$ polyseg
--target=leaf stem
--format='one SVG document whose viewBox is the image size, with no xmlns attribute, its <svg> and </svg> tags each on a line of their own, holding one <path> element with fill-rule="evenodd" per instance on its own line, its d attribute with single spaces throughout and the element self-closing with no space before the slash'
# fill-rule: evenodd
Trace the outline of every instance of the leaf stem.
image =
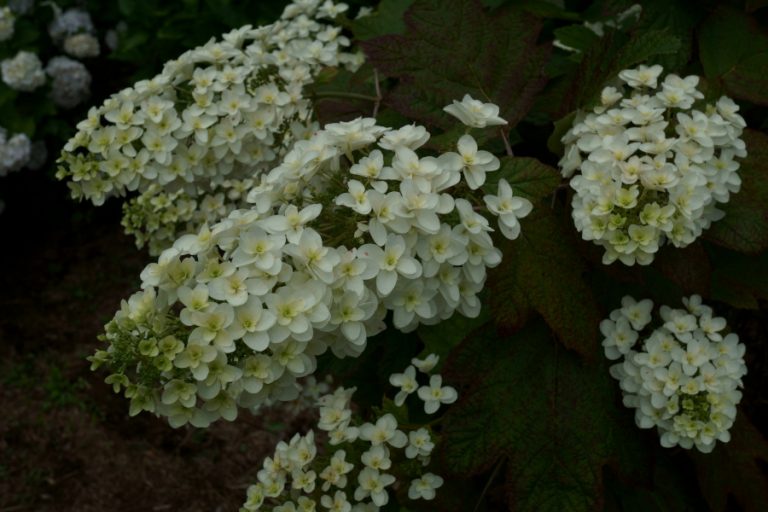
<svg viewBox="0 0 768 512">
<path fill-rule="evenodd" d="M 507 155 L 510 157 L 514 156 L 508 137 L 503 128 L 500 128 L 499 131 L 501 137 L 504 143 Z"/>
<path fill-rule="evenodd" d="M 347 92 L 339 91 L 318 91 L 313 94 L 314 97 L 319 98 L 335 98 L 356 99 L 368 101 L 376 102 L 380 101 L 379 98 L 373 96 L 356 93 Z"/>
<path fill-rule="evenodd" d="M 505 457 L 500 458 L 488 480 L 485 485 L 473 509 L 473 512 L 477 512 L 478 511 L 483 499 L 485 496 L 491 485 L 496 478 L 502 466 L 505 461 Z"/>
</svg>

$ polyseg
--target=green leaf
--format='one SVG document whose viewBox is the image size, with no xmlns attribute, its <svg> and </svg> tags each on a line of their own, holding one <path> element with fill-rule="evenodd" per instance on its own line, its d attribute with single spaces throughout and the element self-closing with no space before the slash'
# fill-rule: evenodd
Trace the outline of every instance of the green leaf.
<svg viewBox="0 0 768 512">
<path fill-rule="evenodd" d="M 450 473 L 465 477 L 482 473 L 506 459 L 506 495 L 510 509 L 521 511 L 539 511 L 598 510 L 602 503 L 602 468 L 613 459 L 631 468 L 642 454 L 628 413 L 616 405 L 616 387 L 604 366 L 587 365 L 553 341 L 544 323 L 535 322 L 510 338 L 499 339 L 492 325 L 482 329 L 467 338 L 451 358 L 444 373 L 446 382 L 463 386 L 459 402 L 446 412 L 442 457 Z"/>
<path fill-rule="evenodd" d="M 659 253 L 654 261 L 654 266 L 668 279 L 678 286 L 681 292 L 688 295 L 695 293 L 705 296 L 709 295 L 711 280 L 712 270 L 708 256 L 701 242 L 697 241 L 686 248 L 680 249 L 670 245 L 665 246 Z"/>
<path fill-rule="evenodd" d="M 423 325 L 419 327 L 417 332 L 425 347 L 422 353 L 422 357 L 435 352 L 440 357 L 439 365 L 443 364 L 446 358 L 453 348 L 469 335 L 469 333 L 483 325 L 488 321 L 490 316 L 488 309 L 484 307 L 477 318 L 468 318 L 460 314 L 456 313 L 448 319 L 431 326 Z"/>
<path fill-rule="evenodd" d="M 511 185 L 514 193 L 535 203 L 553 193 L 561 182 L 561 177 L 558 171 L 534 158 L 526 157 L 502 157 L 499 172 L 490 173 L 483 189 L 487 193 L 496 195 L 498 183 L 502 177 Z"/>
<path fill-rule="evenodd" d="M 708 79 L 719 88 L 723 88 L 729 95 L 764 105 L 768 105 L 768 77 L 765 73 L 765 67 L 768 62 L 768 33 L 754 19 L 735 9 L 721 5 L 703 24 L 698 33 L 699 55 Z"/>
<path fill-rule="evenodd" d="M 601 39 L 594 32 L 583 25 L 571 25 L 556 29 L 554 32 L 556 38 L 563 44 L 582 52 L 588 50 L 593 45 L 597 43 Z"/>
<path fill-rule="evenodd" d="M 376 37 L 361 44 L 371 64 L 389 77 L 399 78 L 399 82 L 385 98 L 385 103 L 409 118 L 446 129 L 456 126 L 456 120 L 441 109 L 468 94 L 477 99 L 499 105 L 501 116 L 509 122 L 508 128 L 514 127 L 527 113 L 537 92 L 543 87 L 545 81 L 544 68 L 550 48 L 537 43 L 541 26 L 540 20 L 525 12 L 509 7 L 502 7 L 488 14 L 478 2 L 461 0 L 417 0 L 405 14 L 406 34 Z"/>
<path fill-rule="evenodd" d="M 565 346 L 588 358 L 593 358 L 602 353 L 598 341 L 598 327 L 602 314 L 591 289 L 585 281 L 586 263 L 580 258 L 569 215 L 559 211 L 557 217 L 548 201 L 535 204 L 532 214 L 521 221 L 522 228 L 520 237 L 501 246 L 504 256 L 501 265 L 490 274 L 488 285 L 492 311 L 496 320 L 501 327 L 510 330 L 520 327 L 526 320 L 530 311 L 535 310 L 540 314 Z"/>
<path fill-rule="evenodd" d="M 707 239 L 726 248 L 745 253 L 757 253 L 768 249 L 768 179 L 768 135 L 754 130 L 746 129 L 743 136 L 749 156 L 742 163 L 739 172 L 742 182 L 741 190 L 736 194 L 732 194 L 729 202 L 719 208 L 725 212 L 725 217 L 713 223 L 705 235 Z"/>
<path fill-rule="evenodd" d="M 757 310 L 759 306 L 758 299 L 768 300 L 768 253 L 763 253 L 757 256 L 742 254 L 716 247 L 709 247 L 708 251 L 712 262 L 713 271 L 712 276 L 712 299 L 727 303 L 736 308 Z"/>
<path fill-rule="evenodd" d="M 406 28 L 403 18 L 404 12 L 410 7 L 414 0 L 383 0 L 378 6 L 375 12 L 367 16 L 353 21 L 351 25 L 351 29 L 355 37 L 358 41 L 362 41 L 376 37 L 392 34 L 403 34 Z"/>
<path fill-rule="evenodd" d="M 764 469 L 768 463 L 768 444 L 762 434 L 744 415 L 740 414 L 731 430 L 731 441 L 726 444 L 719 444 L 711 454 L 701 454 L 694 451 L 690 454 L 695 462 L 702 492 L 713 510 L 725 510 L 729 502 L 729 496 L 733 496 L 745 512 L 763 512 L 768 501 L 768 478 Z"/>
</svg>

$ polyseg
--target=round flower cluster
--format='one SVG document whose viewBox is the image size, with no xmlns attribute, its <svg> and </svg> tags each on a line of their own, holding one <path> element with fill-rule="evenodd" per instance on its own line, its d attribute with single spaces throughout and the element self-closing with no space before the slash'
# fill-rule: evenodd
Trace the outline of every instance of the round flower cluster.
<svg viewBox="0 0 768 512">
<path fill-rule="evenodd" d="M 726 320 L 715 316 L 711 308 L 703 304 L 700 296 L 694 295 L 684 300 L 685 309 L 660 308 L 661 326 L 651 329 L 653 302 L 647 299 L 638 302 L 630 297 L 624 297 L 621 308 L 614 311 L 599 325 L 604 338 L 602 343 L 607 357 L 612 360 L 624 359 L 610 368 L 611 375 L 620 381 L 626 407 L 635 408 L 635 421 L 640 428 L 658 428 L 663 446 L 670 447 L 677 445 L 687 449 L 694 447 L 706 454 L 713 449 L 717 440 L 726 442 L 730 439 L 729 430 L 736 416 L 736 407 L 741 398 L 742 377 L 748 372 L 743 359 L 745 348 L 735 333 L 726 333 Z"/>
<path fill-rule="evenodd" d="M 6 7 L 0 7 L 0 41 L 5 41 L 9 39 L 13 36 L 15 25 L 15 17 L 13 12 L 9 7 L 5 6 Z"/>
<path fill-rule="evenodd" d="M 56 104 L 63 108 L 72 108 L 81 103 L 90 96 L 91 75 L 85 66 L 80 62 L 64 56 L 58 56 L 51 59 L 46 66 L 46 72 L 53 80 L 51 91 L 51 97 Z"/>
<path fill-rule="evenodd" d="M 325 434 L 316 436 L 312 429 L 305 435 L 296 435 L 287 443 L 280 441 L 273 456 L 265 458 L 262 468 L 257 474 L 258 482 L 248 488 L 246 501 L 240 512 L 253 512 L 266 509 L 285 512 L 312 511 L 319 505 L 331 511 L 344 512 L 378 510 L 389 503 L 388 487 L 395 487 L 398 480 L 409 480 L 408 499 L 432 500 L 443 483 L 443 478 L 430 472 L 423 472 L 423 467 L 427 466 L 436 441 L 430 429 L 423 427 L 399 428 L 398 421 L 392 413 L 383 414 L 374 421 L 361 424 L 355 421 L 350 404 L 355 389 L 338 388 L 333 394 L 325 395 L 318 400 L 320 414 L 317 429 Z M 423 386 L 433 394 L 456 397 L 456 391 L 451 387 L 433 388 Z M 442 380 L 440 375 L 432 375 L 431 380 Z M 436 407 L 428 412 L 432 414 L 438 411 Z"/>
<path fill-rule="evenodd" d="M 602 92 L 600 105 L 577 121 L 562 139 L 566 146 L 565 154 L 559 163 L 564 177 L 570 178 L 576 170 L 581 171 L 569 181 L 575 192 L 572 202 L 574 222 L 582 237 L 604 247 L 603 263 L 608 264 L 618 259 L 625 264 L 649 264 L 666 239 L 678 248 L 687 246 L 724 213 L 715 206 L 726 201 L 741 187 L 738 158 L 746 157 L 745 143 L 739 138 L 746 123 L 738 113 L 739 107 L 727 97 L 721 97 L 715 105 L 707 105 L 703 111 L 692 108 L 704 96 L 696 88 L 700 78 L 695 76 L 681 77 L 670 73 L 660 84 L 661 65 L 621 71 L 619 77 L 630 89 L 606 87 Z"/>
<path fill-rule="evenodd" d="M 292 400 L 296 393 L 296 380 L 315 372 L 316 356 L 330 349 L 337 357 L 360 356 L 369 337 L 383 330 L 386 311 L 392 311 L 394 327 L 409 332 L 421 324 L 434 324 L 458 312 L 471 317 L 479 315 L 481 303 L 478 297 L 486 278 L 486 268 L 496 266 L 502 258 L 489 234 L 492 229 L 483 211 L 496 215 L 503 235 L 515 239 L 521 230 L 518 220 L 532 209 L 529 201 L 514 196 L 508 182 L 500 180 L 498 195 L 480 195 L 486 172 L 500 168 L 497 157 L 479 149 L 470 134 L 460 137 L 456 151 L 434 156 L 419 156 L 415 151 L 430 139 L 425 127 L 410 125 L 396 130 L 377 126 L 371 117 L 328 125 L 309 140 L 301 140 L 247 195 L 254 206 L 249 210 L 235 210 L 225 220 L 180 238 L 141 274 L 144 290 L 131 297 L 107 326 L 105 338 L 111 347 L 92 356 L 95 367 L 105 362 L 113 373 L 106 379 L 118 390 L 125 385 L 133 414 L 145 409 L 169 417 L 171 424 L 205 425 L 219 418 L 234 419 L 238 406 L 253 407 L 268 400 Z"/>
<path fill-rule="evenodd" d="M 62 44 L 68 37 L 83 33 L 95 33 L 95 28 L 91 16 L 87 11 L 79 8 L 71 8 L 63 11 L 57 6 L 53 5 L 54 13 L 54 18 L 48 28 L 48 33 L 52 40 L 58 44 Z"/>
<path fill-rule="evenodd" d="M 244 26 L 189 52 L 166 64 L 161 74 L 115 94 L 100 107 L 91 110 L 87 119 L 78 125 L 78 133 L 64 146 L 58 178 L 69 178 L 73 197 L 89 199 L 98 206 L 108 197 L 135 191 L 139 193 L 126 204 L 123 224 L 141 246 L 148 242 L 151 254 L 158 254 L 180 235 L 197 231 L 203 224 L 216 222 L 235 209 L 246 206 L 244 192 L 254 186 L 260 173 L 274 166 L 296 140 L 315 130 L 310 102 L 301 91 L 323 67 L 344 65 L 355 69 L 361 62 L 361 55 L 343 51 L 351 42 L 330 22 L 347 5 L 312 0 L 290 4 L 276 23 L 258 28 Z"/>
<path fill-rule="evenodd" d="M 0 68 L 3 82 L 11 88 L 18 91 L 27 92 L 33 91 L 45 83 L 45 74 L 40 60 L 35 53 L 24 51 L 20 51 L 12 58 L 3 60 L 0 64 Z"/>
<path fill-rule="evenodd" d="M 0 127 L 0 177 L 4 176 L 9 173 L 20 170 L 28 164 L 31 156 L 32 144 L 28 136 L 23 133 L 16 134 L 8 138 L 6 129 Z"/>
</svg>

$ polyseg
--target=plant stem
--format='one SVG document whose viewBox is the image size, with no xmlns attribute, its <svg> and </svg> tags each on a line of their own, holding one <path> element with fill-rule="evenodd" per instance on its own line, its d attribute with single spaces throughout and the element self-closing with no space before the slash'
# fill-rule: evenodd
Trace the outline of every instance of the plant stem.
<svg viewBox="0 0 768 512">
<path fill-rule="evenodd" d="M 369 101 L 376 102 L 380 100 L 378 98 L 373 96 L 355 93 L 339 91 L 318 91 L 312 95 L 316 98 L 335 98 L 352 99 L 356 99 Z"/>
</svg>

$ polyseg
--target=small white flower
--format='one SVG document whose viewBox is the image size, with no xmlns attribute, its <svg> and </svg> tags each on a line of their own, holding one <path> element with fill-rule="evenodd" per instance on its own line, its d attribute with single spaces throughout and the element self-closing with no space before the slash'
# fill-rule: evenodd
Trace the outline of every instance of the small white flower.
<svg viewBox="0 0 768 512">
<path fill-rule="evenodd" d="M 427 414 L 433 414 L 438 410 L 441 404 L 449 404 L 453 403 L 457 400 L 458 395 L 455 389 L 449 386 L 442 387 L 442 377 L 439 375 L 431 375 L 429 386 L 423 386 L 418 389 L 418 395 L 420 399 L 424 401 L 424 409 Z"/>
<path fill-rule="evenodd" d="M 461 102 L 454 100 L 452 104 L 442 109 L 446 112 L 456 117 L 463 123 L 468 126 L 478 128 L 483 128 L 490 126 L 504 125 L 508 122 L 498 116 L 499 112 L 499 107 L 491 103 L 484 103 L 474 99 L 466 93 Z"/>
<path fill-rule="evenodd" d="M 413 500 L 419 499 L 430 500 L 434 499 L 436 494 L 435 491 L 443 485 L 444 481 L 440 476 L 430 473 L 426 473 L 421 477 L 412 481 L 408 491 L 408 497 Z"/>
</svg>

